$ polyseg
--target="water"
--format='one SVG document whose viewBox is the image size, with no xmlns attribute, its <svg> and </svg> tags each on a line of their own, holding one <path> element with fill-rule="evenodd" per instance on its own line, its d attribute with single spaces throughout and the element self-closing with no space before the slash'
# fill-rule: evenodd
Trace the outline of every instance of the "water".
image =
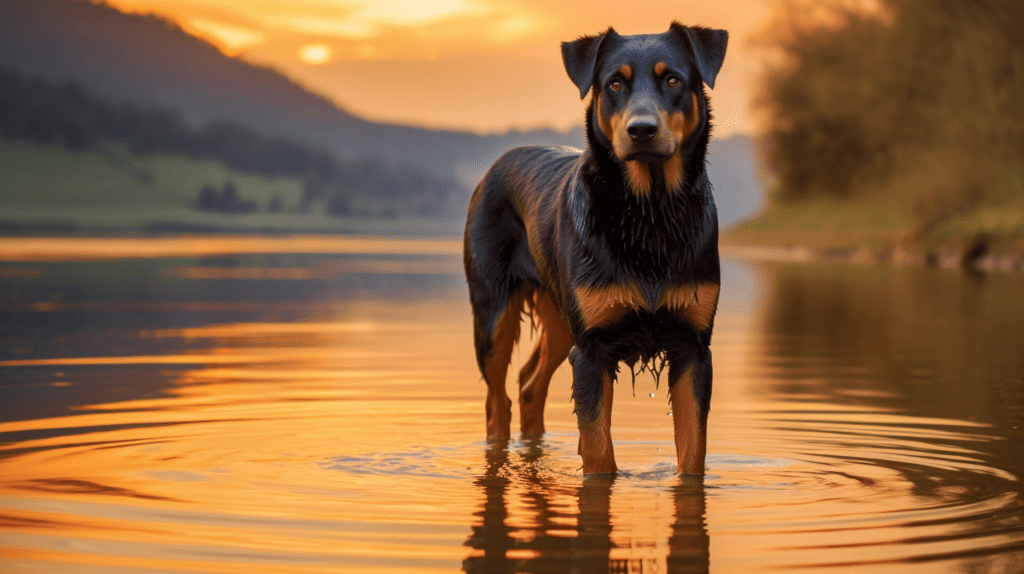
<svg viewBox="0 0 1024 574">
<path fill-rule="evenodd" d="M 0 243 L 0 539 L 1 572 L 719 572 L 805 571 L 1023 572 L 1024 559 L 1024 280 L 1018 275 L 972 275 L 926 269 L 728 261 L 713 346 L 715 379 L 705 480 L 676 477 L 666 389 L 647 377 L 620 380 L 612 420 L 621 476 L 582 480 L 566 365 L 555 375 L 547 410 L 548 433 L 542 441 L 489 445 L 484 441 L 483 388 L 473 360 L 468 304 L 455 241 L 310 239 L 7 241 Z"/>
</svg>

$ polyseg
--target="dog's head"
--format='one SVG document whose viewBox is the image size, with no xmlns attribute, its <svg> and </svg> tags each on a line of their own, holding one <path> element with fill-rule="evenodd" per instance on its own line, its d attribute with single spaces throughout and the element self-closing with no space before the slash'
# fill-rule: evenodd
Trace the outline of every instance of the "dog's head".
<svg viewBox="0 0 1024 574">
<path fill-rule="evenodd" d="M 624 164 L 627 178 L 635 194 L 649 195 L 652 184 L 652 172 L 657 169 L 663 174 L 666 189 L 676 192 L 683 184 L 682 146 L 707 120 L 707 109 L 702 82 L 712 89 L 724 59 L 728 37 L 726 31 L 697 27 L 686 27 L 674 22 L 666 33 L 658 34 L 623 36 L 611 29 L 597 36 L 587 36 L 562 44 L 563 61 L 569 76 L 579 88 L 582 99 L 593 89 L 590 120 L 594 126 L 593 134 Z"/>
</svg>

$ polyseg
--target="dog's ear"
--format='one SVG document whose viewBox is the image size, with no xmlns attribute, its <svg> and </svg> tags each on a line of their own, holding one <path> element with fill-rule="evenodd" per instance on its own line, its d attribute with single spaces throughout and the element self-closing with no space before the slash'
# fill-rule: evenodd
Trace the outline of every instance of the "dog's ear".
<svg viewBox="0 0 1024 574">
<path fill-rule="evenodd" d="M 724 30 L 711 29 L 699 26 L 689 27 L 673 22 L 670 30 L 680 37 L 684 44 L 689 46 L 703 80 L 710 88 L 714 88 L 715 79 L 724 61 L 728 39 L 728 33 Z"/>
<path fill-rule="evenodd" d="M 593 36 L 583 36 L 573 42 L 562 42 L 561 49 L 564 66 L 570 78 L 579 89 L 581 99 L 585 98 L 592 85 L 596 63 L 601 44 L 607 36 L 617 34 L 610 26 L 607 31 L 599 35 Z"/>
</svg>

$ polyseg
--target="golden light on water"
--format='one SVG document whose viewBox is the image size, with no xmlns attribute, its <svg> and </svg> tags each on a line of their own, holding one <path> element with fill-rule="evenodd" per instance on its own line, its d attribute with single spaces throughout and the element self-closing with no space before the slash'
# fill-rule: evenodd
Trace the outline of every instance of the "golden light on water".
<svg viewBox="0 0 1024 574">
<path fill-rule="evenodd" d="M 420 261 L 458 259 L 459 242 L 398 239 L 209 238 L 168 238 L 90 239 L 77 248 L 62 240 L 11 239 L 0 242 L 0 256 L 14 295 L 0 310 L 12 319 L 6 340 L 22 347 L 0 357 L 8 417 L 0 421 L 0 553 L 4 572 L 109 571 L 113 568 L 213 572 L 359 571 L 402 572 L 502 571 L 763 572 L 824 570 L 838 563 L 864 574 L 914 566 L 952 572 L 984 555 L 984 571 L 1012 571 L 1021 544 L 1019 460 L 1017 426 L 1020 349 L 1005 342 L 1021 340 L 1018 278 L 992 277 L 987 282 L 920 269 L 903 271 L 727 262 L 715 335 L 715 392 L 709 426 L 708 474 L 703 484 L 677 478 L 665 383 L 621 372 L 612 416 L 617 458 L 625 472 L 613 481 L 581 479 L 568 364 L 556 371 L 548 400 L 545 439 L 490 448 L 484 439 L 484 387 L 474 359 L 469 305 L 458 267 L 431 268 Z M 512 394 L 536 336 L 524 323 L 523 342 L 513 359 L 507 388 Z M 87 266 L 99 276 L 59 287 L 63 272 Z M 993 330 L 978 356 L 954 351 Z M 107 277 L 147 278 L 143 294 Z M 805 310 L 835 309 L 815 327 Z M 966 379 L 982 395 L 977 400 L 960 392 Z M 999 313 L 982 313 L 987 292 Z M 920 343 L 929 328 L 942 337 Z M 930 376 L 920 364 L 943 366 Z M 984 319 L 987 329 L 965 328 Z"/>
<path fill-rule="evenodd" d="M 120 238 L 0 237 L 0 261 L 61 261 L 87 259 L 159 258 L 168 257 L 224 255 L 230 254 L 291 253 L 380 254 L 397 252 L 421 255 L 445 255 L 458 254 L 461 247 L 461 239 L 436 238 L 392 238 L 384 239 L 361 236 L 323 236 L 307 235 L 296 237 L 271 237 L 201 236 L 197 235 L 182 238 L 170 237 L 136 238 L 128 240 Z"/>
</svg>

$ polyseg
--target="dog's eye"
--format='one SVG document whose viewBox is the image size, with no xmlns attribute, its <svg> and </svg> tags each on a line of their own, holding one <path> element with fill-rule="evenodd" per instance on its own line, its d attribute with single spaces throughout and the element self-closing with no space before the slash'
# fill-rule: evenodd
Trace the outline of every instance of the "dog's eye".
<svg viewBox="0 0 1024 574">
<path fill-rule="evenodd" d="M 622 85 L 621 81 L 617 80 L 612 80 L 609 84 L 609 88 L 614 91 L 618 92 L 622 90 Z"/>
<path fill-rule="evenodd" d="M 680 83 L 680 79 L 675 76 L 668 76 L 665 81 L 667 86 L 670 88 L 674 88 L 678 87 Z"/>
</svg>

